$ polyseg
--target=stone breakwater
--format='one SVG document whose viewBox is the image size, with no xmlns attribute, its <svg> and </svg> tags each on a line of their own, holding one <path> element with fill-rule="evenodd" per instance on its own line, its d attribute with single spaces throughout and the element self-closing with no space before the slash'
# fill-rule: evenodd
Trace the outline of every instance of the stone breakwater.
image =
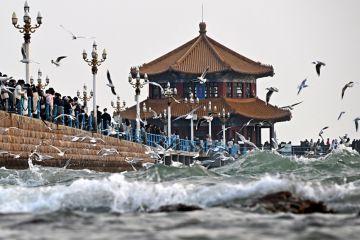
<svg viewBox="0 0 360 240">
<path fill-rule="evenodd" d="M 143 162 L 153 162 L 146 153 L 143 145 L 78 129 L 52 123 L 46 122 L 50 129 L 39 119 L 36 119 L 0 111 L 0 167 L 5 167 L 9 169 L 25 169 L 29 167 L 28 159 L 34 149 L 42 155 L 47 155 L 54 158 L 42 161 L 31 161 L 36 165 L 51 167 L 64 167 L 66 164 L 68 169 L 86 169 L 107 172 L 114 172 L 129 171 L 133 170 L 132 166 L 125 161 L 125 157 L 139 159 L 143 159 Z M 120 153 L 106 156 L 97 154 L 103 148 L 114 148 Z M 96 142 L 87 140 L 81 141 L 72 141 L 73 136 L 87 136 L 95 138 Z M 54 147 L 66 152 L 62 155 Z M 134 168 L 141 168 L 141 163 L 138 163 Z"/>
</svg>

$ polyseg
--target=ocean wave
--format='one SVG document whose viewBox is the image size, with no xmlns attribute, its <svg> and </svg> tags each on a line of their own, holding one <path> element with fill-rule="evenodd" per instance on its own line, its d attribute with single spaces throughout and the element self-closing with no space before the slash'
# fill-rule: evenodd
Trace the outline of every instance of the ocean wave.
<svg viewBox="0 0 360 240">
<path fill-rule="evenodd" d="M 27 213 L 50 212 L 65 210 L 76 210 L 91 211 L 95 209 L 107 209 L 107 211 L 120 213 L 155 210 L 167 205 L 180 204 L 195 205 L 203 208 L 224 205 L 230 202 L 258 198 L 268 194 L 283 191 L 290 191 L 303 198 L 329 203 L 336 207 L 344 198 L 352 209 L 359 209 L 360 188 L 352 183 L 341 185 L 322 185 L 321 183 L 305 182 L 294 179 L 268 175 L 263 177 L 258 180 L 249 182 L 215 182 L 211 184 L 191 183 L 183 181 L 163 182 L 159 183 L 142 181 L 133 181 L 120 174 L 113 174 L 102 179 L 79 179 L 68 185 L 61 185 L 34 187 L 14 186 L 0 187 L 0 213 Z"/>
</svg>

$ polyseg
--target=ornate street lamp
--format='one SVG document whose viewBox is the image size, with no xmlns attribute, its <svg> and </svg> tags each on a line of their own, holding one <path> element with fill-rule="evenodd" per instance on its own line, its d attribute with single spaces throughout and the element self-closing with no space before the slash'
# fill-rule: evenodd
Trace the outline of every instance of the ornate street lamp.
<svg viewBox="0 0 360 240">
<path fill-rule="evenodd" d="M 164 133 L 168 132 L 167 131 L 167 110 L 165 109 L 164 108 L 163 113 L 160 113 L 159 118 L 163 124 L 164 126 Z"/>
<path fill-rule="evenodd" d="M 170 84 L 168 81 L 167 85 L 166 89 L 165 87 L 163 94 L 165 98 L 166 97 L 168 101 L 167 103 L 168 107 L 167 111 L 168 121 L 167 128 L 168 126 L 168 132 L 167 130 L 168 137 L 168 141 L 170 141 L 171 137 L 171 105 L 172 101 L 171 101 L 174 96 L 177 95 L 177 90 L 176 88 L 172 88 L 171 89 Z"/>
<path fill-rule="evenodd" d="M 38 71 L 38 77 L 37 82 L 39 83 L 35 86 L 39 89 L 40 89 L 44 90 L 49 84 L 50 80 L 48 76 L 46 76 L 44 85 L 42 82 L 42 73 L 40 69 Z M 34 80 L 32 76 L 30 78 L 30 84 L 32 85 L 34 84 Z"/>
<path fill-rule="evenodd" d="M 87 91 L 87 87 L 84 83 L 82 95 L 82 97 L 80 92 L 81 91 L 77 90 L 77 97 L 84 102 L 83 103 L 84 108 L 87 108 L 87 103 L 93 96 L 93 92 L 91 89 L 89 96 L 88 95 Z"/>
<path fill-rule="evenodd" d="M 226 133 L 225 135 L 226 130 L 225 126 L 226 122 L 230 117 L 230 112 L 227 112 L 227 114 L 224 107 L 221 112 L 218 113 L 218 116 L 222 124 L 223 140 L 224 147 L 226 144 Z"/>
<path fill-rule="evenodd" d="M 204 111 L 207 112 L 208 112 L 208 116 L 212 115 L 215 116 L 217 112 L 217 108 L 215 105 L 213 110 L 212 108 L 212 104 L 211 101 L 208 102 L 208 106 L 207 108 L 204 104 Z M 209 132 L 208 134 L 210 139 L 212 139 L 212 120 L 208 120 L 209 126 Z"/>
<path fill-rule="evenodd" d="M 26 63 L 26 75 L 25 80 L 26 78 L 26 83 L 29 83 L 30 78 L 29 75 L 29 65 L 30 63 L 29 58 L 30 60 L 29 53 L 29 47 L 31 37 L 31 33 L 35 33 L 36 29 L 39 28 L 42 23 L 42 17 L 39 11 L 36 19 L 37 23 L 34 27 L 31 24 L 31 18 L 29 14 L 29 10 L 30 8 L 27 2 L 28 1 L 25 1 L 24 8 L 24 14 L 23 18 L 24 24 L 23 26 L 17 25 L 18 19 L 14 11 L 12 17 L 12 23 L 16 29 L 19 29 L 19 32 L 24 34 L 24 48 L 27 60 Z"/>
<path fill-rule="evenodd" d="M 111 101 L 111 105 L 114 109 L 115 111 L 113 113 L 113 117 L 115 121 L 116 122 L 120 122 L 120 113 L 125 110 L 126 110 L 126 103 L 127 102 L 123 101 L 121 106 L 121 101 L 120 96 L 117 96 L 116 106 L 114 102 L 115 101 Z"/>
<path fill-rule="evenodd" d="M 94 40 L 93 47 L 91 54 L 91 58 L 89 61 L 87 58 L 87 54 L 85 50 L 84 49 L 82 55 L 84 60 L 91 68 L 91 69 L 93 76 L 93 114 L 95 130 L 97 131 L 97 117 L 96 98 L 96 75 L 98 71 L 98 66 L 99 66 L 105 61 L 107 57 L 107 53 L 105 49 L 103 49 L 102 58 L 103 59 L 99 59 L 98 56 L 97 49 L 97 45 L 95 41 Z"/>
<path fill-rule="evenodd" d="M 140 78 L 140 74 L 139 67 L 136 67 L 136 78 L 133 78 L 131 72 L 129 73 L 128 80 L 129 84 L 135 88 L 135 92 L 136 108 L 136 141 L 140 141 L 140 108 L 139 101 L 140 89 L 147 83 L 148 79 L 146 72 L 143 79 Z"/>
<path fill-rule="evenodd" d="M 199 103 L 199 98 L 195 98 L 193 93 L 191 91 L 189 95 L 189 101 L 186 97 L 184 100 L 185 105 L 186 104 L 190 104 L 191 110 L 192 111 Z M 193 125 L 194 117 L 193 114 L 190 120 L 191 134 L 191 140 L 193 143 L 194 139 L 194 127 Z"/>
</svg>

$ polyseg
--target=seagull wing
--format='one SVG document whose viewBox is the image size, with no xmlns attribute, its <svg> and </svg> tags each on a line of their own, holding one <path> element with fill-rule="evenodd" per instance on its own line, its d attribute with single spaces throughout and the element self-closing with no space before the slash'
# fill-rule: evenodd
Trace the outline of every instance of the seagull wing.
<svg viewBox="0 0 360 240">
<path fill-rule="evenodd" d="M 356 133 L 358 130 L 358 122 L 360 119 L 360 118 L 357 118 L 354 120 L 355 122 Z"/>
<path fill-rule="evenodd" d="M 318 62 L 316 65 L 316 71 L 318 75 L 319 77 L 320 75 L 320 69 L 322 65 L 321 62 Z"/>
<path fill-rule="evenodd" d="M 273 90 L 269 90 L 266 95 L 266 103 L 267 105 L 269 101 L 272 94 L 273 94 Z"/>
<path fill-rule="evenodd" d="M 107 78 L 109 82 L 109 85 L 113 85 L 110 74 L 109 70 L 107 70 Z"/>
<path fill-rule="evenodd" d="M 75 36 L 72 32 L 68 30 L 62 25 L 59 26 L 61 27 L 70 34 L 71 34 L 73 38 L 77 38 L 77 36 Z"/>
<path fill-rule="evenodd" d="M 184 114 L 186 115 L 182 115 L 174 119 L 173 121 L 176 121 L 182 118 L 184 118 L 189 114 Z"/>
<path fill-rule="evenodd" d="M 111 90 L 114 95 L 116 95 L 115 88 L 113 87 L 111 87 Z"/>
<path fill-rule="evenodd" d="M 58 63 L 63 59 L 67 57 L 68 56 L 61 56 L 57 58 L 56 61 Z"/>
<path fill-rule="evenodd" d="M 159 87 L 161 91 L 162 94 L 164 91 L 163 87 L 159 84 L 158 83 L 152 82 L 149 81 L 148 83 L 155 86 Z"/>
<path fill-rule="evenodd" d="M 291 107 L 293 107 L 297 105 L 302 103 L 303 101 L 296 103 L 291 105 Z"/>
<path fill-rule="evenodd" d="M 341 116 L 346 112 L 343 111 L 341 112 L 340 113 L 338 117 L 338 120 L 340 120 Z"/>
<path fill-rule="evenodd" d="M 208 65 L 202 74 L 200 78 L 204 79 L 209 69 L 209 67 Z"/>
<path fill-rule="evenodd" d="M 172 96 L 171 97 L 176 103 L 180 103 L 180 101 L 176 99 Z"/>
</svg>

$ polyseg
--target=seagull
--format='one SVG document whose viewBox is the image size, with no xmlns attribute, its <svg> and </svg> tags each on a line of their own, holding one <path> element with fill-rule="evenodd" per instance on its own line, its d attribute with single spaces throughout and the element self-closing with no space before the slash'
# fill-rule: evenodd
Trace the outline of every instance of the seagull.
<svg viewBox="0 0 360 240">
<path fill-rule="evenodd" d="M 142 167 L 146 169 L 146 170 L 153 166 L 155 164 L 150 162 L 144 162 L 146 163 L 142 163 Z"/>
<path fill-rule="evenodd" d="M 176 99 L 172 96 L 170 97 L 177 103 L 182 103 L 180 101 Z"/>
<path fill-rule="evenodd" d="M 320 75 L 320 70 L 322 66 L 326 66 L 324 65 L 326 64 L 320 61 L 315 61 L 311 63 L 315 64 L 316 71 L 318 75 L 319 77 Z"/>
<path fill-rule="evenodd" d="M 0 76 L 0 82 L 5 82 L 9 80 L 12 80 L 13 78 L 14 77 Z"/>
<path fill-rule="evenodd" d="M 351 81 L 345 85 L 342 89 L 342 92 L 341 99 L 343 99 L 345 91 L 347 88 L 352 87 L 354 86 L 354 82 Z"/>
<path fill-rule="evenodd" d="M 156 112 L 152 109 L 149 110 L 153 113 L 153 117 L 151 118 L 155 119 L 159 119 L 161 116 L 161 114 L 157 114 L 157 112 Z"/>
<path fill-rule="evenodd" d="M 360 119 L 360 117 L 358 117 L 354 119 L 355 124 L 356 132 L 358 131 L 358 122 Z"/>
<path fill-rule="evenodd" d="M 205 77 L 209 69 L 209 66 L 207 66 L 199 78 L 198 76 L 196 80 L 194 80 L 192 81 L 199 82 L 201 84 L 202 84 L 206 83 L 207 79 Z"/>
<path fill-rule="evenodd" d="M 218 135 L 223 132 L 225 131 L 226 133 L 226 129 L 227 130 L 234 127 L 235 126 L 232 126 L 228 127 L 224 129 L 223 129 L 216 134 L 217 135 Z"/>
<path fill-rule="evenodd" d="M 162 95 L 164 92 L 164 91 L 163 87 L 159 84 L 155 82 L 148 81 L 148 84 L 156 86 L 160 88 L 161 92 Z"/>
<path fill-rule="evenodd" d="M 249 145 L 256 149 L 258 149 L 258 148 L 255 144 L 250 141 L 246 140 L 246 138 L 241 134 L 237 132 L 236 133 L 239 137 L 242 142 L 244 142 L 244 144 L 248 144 Z"/>
<path fill-rule="evenodd" d="M 211 115 L 209 116 L 202 116 L 202 117 L 198 119 L 196 126 L 196 130 L 199 128 L 202 123 L 207 122 L 211 122 L 213 120 L 213 116 Z"/>
<path fill-rule="evenodd" d="M 344 113 L 345 115 L 345 111 L 344 111 L 340 112 L 340 113 L 338 117 L 338 120 L 340 120 L 340 118 L 341 118 Z"/>
<path fill-rule="evenodd" d="M 284 109 L 293 110 L 294 109 L 294 105 L 295 106 L 302 103 L 302 101 L 291 105 L 280 107 L 280 108 Z"/>
<path fill-rule="evenodd" d="M 265 89 L 269 91 L 267 92 L 266 97 L 266 104 L 268 104 L 271 96 L 272 96 L 273 92 L 277 92 L 279 91 L 278 89 L 274 87 L 269 87 L 271 88 L 267 88 Z"/>
<path fill-rule="evenodd" d="M 107 149 L 108 148 L 103 148 L 99 151 L 98 151 L 97 155 L 100 155 L 105 156 L 119 154 L 119 153 L 115 148 L 111 148 Z"/>
<path fill-rule="evenodd" d="M 299 90 L 298 91 L 297 95 L 299 95 L 302 89 L 306 87 L 308 87 L 308 85 L 306 85 L 306 83 L 307 79 L 305 78 L 298 87 Z"/>
<path fill-rule="evenodd" d="M 29 156 L 29 157 L 31 160 L 42 161 L 46 160 L 53 159 L 53 157 L 48 155 L 42 155 L 36 151 L 33 151 Z"/>
<path fill-rule="evenodd" d="M 107 78 L 109 82 L 108 84 L 105 84 L 111 88 L 111 92 L 115 95 L 116 95 L 115 88 L 115 86 L 113 84 L 111 79 L 109 70 L 107 70 Z"/>
<path fill-rule="evenodd" d="M 143 159 L 129 159 L 126 157 L 125 156 L 125 161 L 129 164 L 131 165 L 135 172 L 136 171 L 138 170 L 133 166 L 143 161 Z"/>
<path fill-rule="evenodd" d="M 96 37 L 92 37 L 78 36 L 74 35 L 71 31 L 68 30 L 62 25 L 59 26 L 61 27 L 66 31 L 71 34 L 73 40 L 75 40 L 79 38 L 89 39 L 93 39 Z"/>
<path fill-rule="evenodd" d="M 65 116 L 73 120 L 75 120 L 75 117 L 71 115 L 67 114 L 61 114 L 57 116 L 52 120 L 56 120 L 61 117 L 65 117 Z"/>
<path fill-rule="evenodd" d="M 27 56 L 25 51 L 24 46 L 22 46 L 21 51 L 23 59 L 21 60 L 20 61 L 20 62 L 25 63 L 27 64 L 32 62 L 37 64 L 41 64 L 38 62 L 36 62 L 27 58 L 29 57 Z"/>
<path fill-rule="evenodd" d="M 51 60 L 51 63 L 58 67 L 60 66 L 60 61 L 68 56 L 62 56 L 58 57 L 55 61 L 53 60 Z"/>
<path fill-rule="evenodd" d="M 45 126 L 51 131 L 53 131 L 53 129 L 42 119 L 41 119 Z"/>
<path fill-rule="evenodd" d="M 60 156 L 64 156 L 65 152 L 66 151 L 62 151 L 58 148 L 50 144 L 48 146 L 53 148 L 54 149 L 58 151 L 58 155 Z"/>
<path fill-rule="evenodd" d="M 192 119 L 193 118 L 193 114 L 202 106 L 198 106 L 200 107 L 195 108 L 188 113 L 180 116 L 173 120 L 174 121 L 178 120 L 182 118 L 188 119 Z"/>
<path fill-rule="evenodd" d="M 320 136 L 322 140 L 324 140 L 322 136 L 322 134 L 325 132 L 323 131 L 329 128 L 328 126 L 324 127 L 320 130 L 320 131 L 318 135 Z"/>
<path fill-rule="evenodd" d="M 254 119 L 251 119 L 241 127 L 239 131 L 241 131 L 243 128 L 248 126 Z"/>
</svg>

